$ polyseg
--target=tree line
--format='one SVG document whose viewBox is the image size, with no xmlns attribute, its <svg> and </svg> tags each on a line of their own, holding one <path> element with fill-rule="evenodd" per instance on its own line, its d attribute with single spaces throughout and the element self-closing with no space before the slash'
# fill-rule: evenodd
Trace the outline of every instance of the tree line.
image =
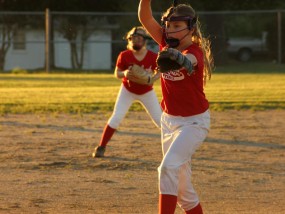
<svg viewBox="0 0 285 214">
<path fill-rule="evenodd" d="M 54 11 L 75 11 L 98 12 L 109 12 L 132 11 L 137 11 L 139 0 L 103 0 L 105 1 L 97 0 L 43 0 L 39 1 L 35 0 L 0 0 L 0 11 L 44 11 L 47 7 Z M 178 0 L 178 3 L 184 3 L 191 4 L 196 11 L 213 11 L 236 10 L 264 10 L 281 9 L 285 9 L 285 4 L 284 0 L 245 0 L 241 1 L 233 0 L 222 0 L 218 1 L 208 0 L 199 1 L 189 0 Z M 172 0 L 152 0 L 153 11 L 161 12 L 168 8 L 172 4 Z"/>
<path fill-rule="evenodd" d="M 1 27 L 0 60 L 0 70 L 3 70 L 6 54 L 11 45 L 14 30 L 24 25 L 28 22 L 35 26 L 42 25 L 42 21 L 31 18 L 28 15 L 24 17 L 18 17 L 10 15 L 1 15 L 1 11 L 22 11 L 35 12 L 37 11 L 44 12 L 47 7 L 50 11 L 83 12 L 136 12 L 138 6 L 139 0 L 106 0 L 102 1 L 96 0 L 43 0 L 39 1 L 33 0 L 0 0 L 0 23 Z M 114 22 L 111 17 L 108 21 L 104 17 L 80 16 L 60 17 L 59 27 L 61 35 L 69 41 L 71 49 L 71 60 L 72 68 L 77 69 L 81 69 L 83 64 L 84 45 L 93 31 L 106 24 Z M 222 0 L 217 2 L 210 0 L 197 1 L 187 0 L 178 0 L 178 3 L 184 3 L 191 4 L 196 11 L 224 11 L 247 10 L 272 10 L 285 9 L 285 0 L 246 0 L 242 1 L 230 0 Z M 226 17 L 218 15 L 205 16 L 205 20 L 207 27 L 207 33 L 213 37 L 212 46 L 216 64 L 223 64 L 226 60 L 226 40 L 225 31 L 223 23 Z M 152 5 L 153 11 L 161 13 L 171 6 L 173 0 L 152 0 Z M 133 20 L 124 21 L 123 19 L 115 21 L 120 22 L 120 28 L 118 32 L 114 31 L 113 39 L 119 39 L 115 36 L 121 34 L 122 29 L 128 29 L 130 24 L 139 24 L 136 15 Z M 80 48 L 77 48 L 75 42 L 80 36 Z M 276 42 L 274 28 L 272 42 Z M 54 60 L 51 56 L 51 67 L 54 67 Z M 285 31 L 283 27 L 283 38 L 285 35 Z M 285 48 L 285 42 L 283 42 L 283 51 Z M 120 50 L 114 50 L 115 55 Z M 92 28 L 89 26 L 97 26 Z"/>
</svg>

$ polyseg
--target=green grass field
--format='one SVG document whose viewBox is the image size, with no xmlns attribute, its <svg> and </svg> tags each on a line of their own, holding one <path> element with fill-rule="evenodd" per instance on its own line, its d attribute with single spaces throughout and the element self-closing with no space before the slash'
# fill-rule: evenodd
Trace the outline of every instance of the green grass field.
<svg viewBox="0 0 285 214">
<path fill-rule="evenodd" d="M 64 113 L 87 113 L 97 111 L 105 111 L 112 110 L 121 82 L 110 74 L 2 74 L 0 76 L 0 113 L 45 113 L 49 112 Z M 227 73 L 225 68 L 221 68 L 218 72 L 214 73 L 211 80 L 207 82 L 205 89 L 206 94 L 213 110 L 240 109 L 265 110 L 268 109 L 285 109 L 285 72 L 276 71 L 272 73 L 266 72 L 239 72 L 233 69 L 231 73 Z M 155 85 L 155 90 L 160 100 L 161 97 L 159 80 Z M 130 110 L 142 110 L 142 107 L 138 104 L 134 104 Z"/>
</svg>

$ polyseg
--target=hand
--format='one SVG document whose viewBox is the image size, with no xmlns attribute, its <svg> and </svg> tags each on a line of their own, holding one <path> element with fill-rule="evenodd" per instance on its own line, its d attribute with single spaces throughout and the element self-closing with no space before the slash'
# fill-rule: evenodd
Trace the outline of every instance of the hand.
<svg viewBox="0 0 285 214">
<path fill-rule="evenodd" d="M 127 70 L 123 71 L 124 78 L 125 76 L 127 79 L 129 71 L 129 70 Z"/>
<path fill-rule="evenodd" d="M 128 78 L 131 74 L 131 70 L 132 66 L 129 66 L 127 70 L 123 71 L 123 73 L 124 77 Z"/>
</svg>

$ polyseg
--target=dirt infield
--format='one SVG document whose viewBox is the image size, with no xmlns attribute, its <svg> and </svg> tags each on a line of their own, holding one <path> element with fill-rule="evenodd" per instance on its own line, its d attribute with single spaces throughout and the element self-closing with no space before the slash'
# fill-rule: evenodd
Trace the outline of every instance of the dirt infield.
<svg viewBox="0 0 285 214">
<path fill-rule="evenodd" d="M 6 115 L 0 117 L 0 213 L 115 213 L 136 214 L 157 213 L 157 200 L 158 196 L 157 179 L 157 169 L 161 160 L 160 132 L 151 122 L 145 112 L 129 112 L 107 148 L 106 157 L 102 159 L 92 159 L 91 154 L 94 146 L 98 143 L 103 128 L 111 112 L 102 114 L 70 115 Z M 285 119 L 285 110 L 274 110 L 270 111 L 237 111 L 211 112 L 212 117 L 211 130 L 206 141 L 193 156 L 193 182 L 206 214 L 265 213 L 285 213 Z M 177 214 L 184 213 L 177 207 Z"/>
</svg>

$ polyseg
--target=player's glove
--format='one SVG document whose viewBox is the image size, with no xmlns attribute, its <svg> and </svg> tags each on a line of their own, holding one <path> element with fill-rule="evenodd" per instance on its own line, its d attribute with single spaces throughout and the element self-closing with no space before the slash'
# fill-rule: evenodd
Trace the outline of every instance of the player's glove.
<svg viewBox="0 0 285 214">
<path fill-rule="evenodd" d="M 146 71 L 145 69 L 135 64 L 125 73 L 125 75 L 127 78 L 129 80 L 139 84 L 145 85 L 149 85 L 153 84 L 153 82 L 158 78 L 155 78 L 155 73 Z"/>
<path fill-rule="evenodd" d="M 156 61 L 158 69 L 161 73 L 167 72 L 171 70 L 177 70 L 181 68 L 182 66 L 178 64 L 175 60 L 176 58 L 176 54 L 171 50 L 175 50 L 171 48 L 167 48 L 159 52 Z"/>
<path fill-rule="evenodd" d="M 179 51 L 176 49 L 170 48 L 166 48 L 158 53 L 158 56 L 156 61 L 158 69 L 161 73 L 167 72 L 171 70 L 178 70 L 182 68 L 183 66 L 190 74 L 192 71 L 192 64 L 190 60 Z"/>
</svg>

